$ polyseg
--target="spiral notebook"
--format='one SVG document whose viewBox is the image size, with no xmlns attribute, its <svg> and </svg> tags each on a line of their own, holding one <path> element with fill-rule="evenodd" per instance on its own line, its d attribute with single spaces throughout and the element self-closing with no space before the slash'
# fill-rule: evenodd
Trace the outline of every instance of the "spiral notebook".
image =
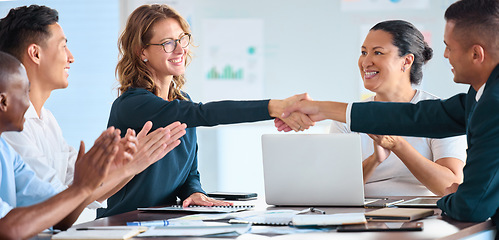
<svg viewBox="0 0 499 240">
<path fill-rule="evenodd" d="M 288 225 L 301 227 L 308 226 L 325 226 L 340 225 L 359 224 L 366 223 L 366 218 L 364 217 L 364 213 L 350 213 L 328 214 L 310 214 L 302 215 L 300 214 L 308 212 L 308 209 L 300 211 L 290 210 L 278 210 L 258 211 L 254 211 L 246 213 L 237 213 L 239 214 L 236 218 L 229 220 L 229 223 L 250 223 L 254 225 L 275 225 L 288 226 Z"/>
<path fill-rule="evenodd" d="M 278 210 L 258 211 L 254 211 L 246 213 L 242 213 L 238 215 L 233 219 L 229 220 L 229 223 L 250 223 L 256 225 L 291 225 L 292 220 L 294 216 L 300 213 L 302 211 L 291 210 L 286 209 L 282 210 Z"/>
<path fill-rule="evenodd" d="M 186 207 L 182 207 L 182 205 L 173 205 L 166 207 L 155 207 L 141 208 L 137 208 L 137 210 L 144 211 L 156 211 L 179 212 L 184 212 L 207 213 L 227 213 L 243 211 L 253 209 L 255 205 L 244 205 L 222 206 L 200 206 L 194 205 Z"/>
</svg>

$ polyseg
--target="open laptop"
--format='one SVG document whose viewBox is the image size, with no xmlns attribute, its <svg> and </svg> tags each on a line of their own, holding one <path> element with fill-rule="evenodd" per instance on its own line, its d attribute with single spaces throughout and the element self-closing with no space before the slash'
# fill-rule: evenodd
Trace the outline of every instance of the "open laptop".
<svg viewBox="0 0 499 240">
<path fill-rule="evenodd" d="M 291 206 L 361 206 L 365 205 L 362 166 L 361 144 L 360 135 L 352 133 L 353 134 L 268 134 L 262 135 L 262 146 L 265 192 L 266 203 L 272 205 Z"/>
</svg>

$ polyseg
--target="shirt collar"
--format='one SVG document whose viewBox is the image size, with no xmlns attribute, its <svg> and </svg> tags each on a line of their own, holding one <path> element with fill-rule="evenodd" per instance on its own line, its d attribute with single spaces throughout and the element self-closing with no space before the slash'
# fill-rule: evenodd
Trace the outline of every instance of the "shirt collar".
<svg viewBox="0 0 499 240">
<path fill-rule="evenodd" d="M 478 102 L 482 95 L 485 87 L 486 83 L 482 85 L 477 92 L 475 98 L 477 102 Z"/>
<path fill-rule="evenodd" d="M 44 109 L 42 106 L 42 112 L 40 118 L 38 115 L 33 105 L 30 100 L 30 105 L 27 110 L 24 116 L 27 120 L 28 118 L 37 119 L 42 119 L 43 117 L 43 113 Z"/>
</svg>

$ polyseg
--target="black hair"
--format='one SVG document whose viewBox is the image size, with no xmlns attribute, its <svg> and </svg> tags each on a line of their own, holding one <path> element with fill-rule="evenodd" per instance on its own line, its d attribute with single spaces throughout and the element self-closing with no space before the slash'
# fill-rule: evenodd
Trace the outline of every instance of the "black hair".
<svg viewBox="0 0 499 240">
<path fill-rule="evenodd" d="M 445 20 L 454 22 L 454 31 L 457 31 L 461 42 L 467 47 L 473 44 L 484 44 L 490 53 L 495 54 L 496 58 L 499 58 L 499 0 L 460 0 L 449 6 L 445 13 Z"/>
<path fill-rule="evenodd" d="M 414 60 L 411 67 L 410 78 L 410 82 L 413 84 L 420 84 L 423 76 L 422 67 L 425 63 L 431 59 L 433 55 L 433 49 L 424 41 L 424 37 L 420 31 L 412 24 L 406 21 L 400 20 L 390 20 L 381 22 L 372 27 L 371 30 L 381 30 L 391 34 L 393 39 L 392 44 L 398 48 L 400 57 L 410 54 L 414 54 Z"/>
<path fill-rule="evenodd" d="M 16 57 L 20 60 L 22 60 L 23 53 L 29 45 L 35 43 L 40 45 L 44 44 L 45 40 L 50 37 L 50 33 L 48 27 L 50 25 L 58 22 L 58 12 L 55 10 L 45 6 L 32 5 L 30 6 L 24 6 L 11 9 L 7 15 L 7 16 L 0 20 L 0 51 L 4 51 Z"/>
<path fill-rule="evenodd" d="M 18 74 L 19 72 L 19 67 L 21 66 L 21 62 L 18 59 L 11 55 L 7 53 L 0 51 L 0 91 L 6 91 L 6 85 L 8 85 L 10 78 L 13 74 Z"/>
</svg>

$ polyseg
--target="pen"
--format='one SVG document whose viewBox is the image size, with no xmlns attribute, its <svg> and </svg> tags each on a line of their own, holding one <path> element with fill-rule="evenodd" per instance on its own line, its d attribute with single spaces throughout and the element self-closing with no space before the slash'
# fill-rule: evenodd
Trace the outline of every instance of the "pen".
<svg viewBox="0 0 499 240">
<path fill-rule="evenodd" d="M 183 227 L 200 226 L 204 225 L 203 221 L 201 220 L 187 220 L 189 221 L 175 220 L 171 221 L 167 220 L 154 220 L 152 221 L 141 221 L 127 222 L 127 226 L 138 226 L 155 227 L 168 226 Z"/>
<path fill-rule="evenodd" d="M 95 230 L 127 230 L 131 228 L 122 227 L 124 228 L 110 228 L 100 227 L 96 228 L 98 227 L 92 228 L 94 227 L 90 227 L 86 228 L 79 228 L 75 229 L 78 231 Z"/>
<path fill-rule="evenodd" d="M 310 212 L 316 212 L 322 214 L 326 214 L 326 212 L 322 210 L 318 209 L 314 207 L 311 207 L 310 210 Z"/>
<path fill-rule="evenodd" d="M 127 222 L 127 226 L 146 226 L 150 227 L 155 226 L 169 226 L 170 224 L 171 223 L 167 220 L 154 220 L 152 221 L 141 221 Z"/>
</svg>

